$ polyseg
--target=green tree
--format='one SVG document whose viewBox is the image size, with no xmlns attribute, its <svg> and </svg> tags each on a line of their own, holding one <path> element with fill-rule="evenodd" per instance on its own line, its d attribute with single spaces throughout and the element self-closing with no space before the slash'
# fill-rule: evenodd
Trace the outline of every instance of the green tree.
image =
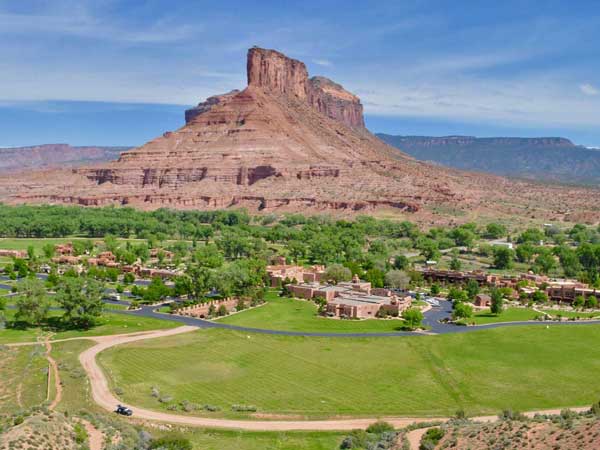
<svg viewBox="0 0 600 450">
<path fill-rule="evenodd" d="M 498 269 L 510 269 L 512 266 L 514 258 L 514 251 L 507 247 L 501 246 L 496 246 L 494 249 L 494 266 Z"/>
<path fill-rule="evenodd" d="M 80 278 L 64 278 L 60 280 L 56 293 L 56 300 L 64 310 L 63 320 L 73 326 L 88 328 L 92 326 L 97 318 L 102 314 L 103 305 L 102 298 L 104 290 L 103 284 L 91 278 L 78 277 Z"/>
<path fill-rule="evenodd" d="M 350 270 L 346 267 L 340 264 L 333 264 L 328 266 L 325 272 L 324 276 L 325 280 L 329 281 L 335 284 L 339 283 L 341 281 L 350 281 L 353 275 Z"/>
<path fill-rule="evenodd" d="M 35 249 L 32 244 L 27 247 L 27 252 L 29 261 L 34 261 L 35 259 Z"/>
<path fill-rule="evenodd" d="M 406 325 L 409 329 L 415 329 L 421 327 L 422 322 L 424 317 L 420 309 L 416 308 L 409 308 L 402 313 L 402 317 L 405 321 Z"/>
<path fill-rule="evenodd" d="M 391 270 L 385 274 L 385 280 L 386 286 L 396 289 L 407 289 L 410 283 L 410 277 L 405 271 L 399 270 Z"/>
<path fill-rule="evenodd" d="M 226 316 L 228 313 L 226 306 L 223 304 L 221 304 L 218 309 L 217 312 L 217 316 L 222 317 L 222 316 Z"/>
<path fill-rule="evenodd" d="M 516 249 L 516 257 L 519 262 L 528 263 L 531 261 L 535 253 L 535 248 L 532 244 L 528 243 L 520 244 Z"/>
<path fill-rule="evenodd" d="M 399 270 L 403 270 L 407 269 L 409 265 L 409 261 L 407 257 L 404 255 L 397 255 L 394 260 L 394 268 Z"/>
<path fill-rule="evenodd" d="M 486 225 L 485 233 L 485 237 L 491 239 L 497 239 L 502 237 L 506 235 L 507 234 L 507 230 L 505 226 L 497 223 L 490 223 Z"/>
<path fill-rule="evenodd" d="M 473 308 L 469 304 L 461 302 L 459 302 L 454 304 L 453 315 L 454 320 L 459 319 L 466 319 L 472 317 L 473 313 Z"/>
<path fill-rule="evenodd" d="M 43 253 L 44 255 L 47 259 L 51 259 L 55 254 L 55 248 L 53 244 L 46 243 L 42 248 Z"/>
<path fill-rule="evenodd" d="M 577 295 L 573 301 L 573 307 L 580 308 L 584 306 L 586 302 L 586 300 L 584 296 L 580 295 L 578 297 Z"/>
<path fill-rule="evenodd" d="M 461 262 L 458 258 L 454 257 L 453 257 L 450 262 L 450 269 L 454 271 L 460 271 L 462 267 L 462 263 Z"/>
<path fill-rule="evenodd" d="M 548 301 L 548 297 L 546 293 L 543 291 L 539 290 L 534 292 L 533 293 L 531 297 L 534 302 L 539 303 L 547 303 Z"/>
<path fill-rule="evenodd" d="M 537 271 L 544 274 L 548 274 L 551 270 L 555 268 L 556 264 L 555 257 L 549 252 L 544 251 L 538 255 L 534 263 Z"/>
<path fill-rule="evenodd" d="M 439 294 L 441 290 L 440 285 L 437 283 L 432 283 L 430 291 L 431 295 L 435 296 L 439 295 Z"/>
<path fill-rule="evenodd" d="M 16 321 L 29 323 L 35 325 L 39 325 L 47 318 L 50 305 L 43 282 L 35 278 L 27 278 L 18 283 L 17 288 L 16 306 L 17 310 L 15 317 Z"/>
<path fill-rule="evenodd" d="M 477 295 L 478 293 L 479 295 L 480 288 L 479 284 L 476 280 L 472 279 L 471 279 L 467 282 L 466 287 L 466 292 L 469 300 L 474 300 Z"/>
<path fill-rule="evenodd" d="M 597 309 L 599 303 L 597 298 L 593 296 L 589 296 L 586 300 L 586 307 L 592 309 Z"/>
<path fill-rule="evenodd" d="M 491 313 L 497 315 L 501 313 L 503 309 L 503 305 L 504 301 L 503 296 L 501 291 L 497 289 L 493 289 L 491 292 Z"/>
</svg>

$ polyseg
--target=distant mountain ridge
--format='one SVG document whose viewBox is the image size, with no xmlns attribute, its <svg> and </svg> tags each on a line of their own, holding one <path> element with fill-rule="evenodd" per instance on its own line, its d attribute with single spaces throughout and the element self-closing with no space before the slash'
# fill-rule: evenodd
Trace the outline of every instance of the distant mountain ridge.
<svg viewBox="0 0 600 450">
<path fill-rule="evenodd" d="M 433 162 L 447 166 L 467 170 L 489 172 L 498 175 L 571 184 L 585 184 L 600 185 L 600 150 L 589 148 L 573 144 L 569 139 L 558 137 L 524 138 L 505 137 L 479 138 L 472 136 L 446 136 L 440 137 L 418 136 L 397 136 L 379 133 L 378 137 L 387 143 L 420 160 Z"/>
<path fill-rule="evenodd" d="M 18 171 L 25 170 L 64 167 L 74 167 L 97 162 L 105 162 L 118 159 L 121 153 L 128 150 L 130 147 L 81 146 L 75 147 L 68 144 L 44 144 L 35 146 L 21 147 L 0 148 L 0 172 Z"/>
</svg>

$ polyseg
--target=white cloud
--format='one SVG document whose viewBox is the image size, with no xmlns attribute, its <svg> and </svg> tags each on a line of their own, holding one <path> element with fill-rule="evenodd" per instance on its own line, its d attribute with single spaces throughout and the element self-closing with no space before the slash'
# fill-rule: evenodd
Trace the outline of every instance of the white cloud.
<svg viewBox="0 0 600 450">
<path fill-rule="evenodd" d="M 329 60 L 325 59 L 313 59 L 313 63 L 314 63 L 320 66 L 330 67 L 334 64 Z"/>
<path fill-rule="evenodd" d="M 600 94 L 600 90 L 596 87 L 591 84 L 587 83 L 586 83 L 579 85 L 580 91 L 586 95 L 593 96 Z"/>
</svg>

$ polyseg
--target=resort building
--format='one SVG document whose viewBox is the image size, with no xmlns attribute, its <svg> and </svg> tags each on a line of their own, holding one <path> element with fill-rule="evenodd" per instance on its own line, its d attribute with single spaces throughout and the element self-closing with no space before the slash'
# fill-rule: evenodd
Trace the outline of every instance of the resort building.
<svg viewBox="0 0 600 450">
<path fill-rule="evenodd" d="M 269 276 L 271 287 L 278 287 L 282 285 L 284 280 L 288 279 L 295 283 L 310 282 L 320 282 L 325 272 L 325 267 L 321 265 L 315 265 L 308 268 L 296 265 L 287 265 L 284 257 L 279 256 L 275 260 L 275 264 L 267 266 L 266 270 Z"/>
<path fill-rule="evenodd" d="M 293 296 L 308 299 L 322 298 L 326 301 L 325 314 L 332 317 L 364 319 L 375 317 L 382 314 L 399 315 L 410 306 L 412 301 L 411 297 L 399 297 L 389 290 L 385 289 L 373 289 L 370 283 L 361 281 L 355 276 L 351 282 L 341 282 L 336 285 L 325 285 L 314 282 L 288 285 L 288 289 Z"/>
<path fill-rule="evenodd" d="M 489 295 L 485 294 L 479 294 L 475 296 L 474 305 L 477 307 L 483 308 L 486 308 L 491 306 L 491 298 Z"/>
<path fill-rule="evenodd" d="M 10 257 L 15 258 L 24 259 L 28 257 L 28 253 L 26 251 L 18 250 L 14 250 L 0 249 L 0 256 L 3 257 Z"/>
</svg>

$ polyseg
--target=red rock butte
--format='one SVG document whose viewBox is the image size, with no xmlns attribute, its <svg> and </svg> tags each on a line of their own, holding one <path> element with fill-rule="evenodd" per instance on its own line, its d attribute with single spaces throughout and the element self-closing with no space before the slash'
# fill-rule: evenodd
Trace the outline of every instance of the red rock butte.
<svg viewBox="0 0 600 450">
<path fill-rule="evenodd" d="M 185 209 L 211 209 L 243 207 L 251 211 L 322 211 L 361 212 L 377 209 L 385 209 L 433 222 L 444 216 L 446 221 L 467 220 L 476 212 L 495 216 L 520 214 L 547 219 L 582 219 L 595 222 L 598 214 L 598 192 L 587 189 L 537 185 L 503 178 L 453 170 L 417 161 L 382 142 L 365 128 L 362 105 L 359 98 L 325 77 L 309 77 L 305 64 L 276 51 L 254 47 L 248 51 L 247 64 L 248 87 L 211 97 L 185 113 L 186 124 L 176 131 L 168 132 L 140 147 L 122 154 L 118 161 L 80 168 L 32 172 L 0 178 L 0 200 L 9 203 L 58 203 L 90 206 L 125 205 L 146 209 L 165 207 Z"/>
</svg>

